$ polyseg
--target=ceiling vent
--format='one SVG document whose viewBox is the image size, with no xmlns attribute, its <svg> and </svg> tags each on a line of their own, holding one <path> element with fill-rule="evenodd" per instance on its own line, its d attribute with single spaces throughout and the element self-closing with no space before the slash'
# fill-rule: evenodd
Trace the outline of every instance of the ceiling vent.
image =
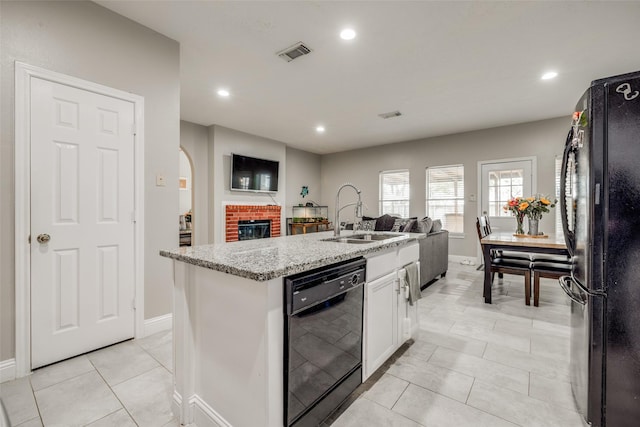
<svg viewBox="0 0 640 427">
<path fill-rule="evenodd" d="M 301 42 L 298 42 L 292 46 L 281 51 L 276 54 L 286 61 L 290 62 L 299 57 L 309 54 L 312 51 Z"/>
<path fill-rule="evenodd" d="M 384 113 L 377 115 L 380 117 L 384 119 L 387 119 L 397 117 L 402 115 L 401 112 L 397 111 L 391 111 L 393 112 Z"/>
</svg>

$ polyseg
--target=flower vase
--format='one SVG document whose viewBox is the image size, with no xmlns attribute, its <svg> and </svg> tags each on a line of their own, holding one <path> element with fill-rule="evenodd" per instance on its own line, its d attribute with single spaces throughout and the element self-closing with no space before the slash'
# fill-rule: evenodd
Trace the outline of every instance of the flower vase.
<svg viewBox="0 0 640 427">
<path fill-rule="evenodd" d="M 515 217 L 516 219 L 517 225 L 516 229 L 515 234 L 525 234 L 524 232 L 523 225 L 523 221 L 524 217 L 520 215 L 516 215 Z"/>
<path fill-rule="evenodd" d="M 539 220 L 537 219 L 528 218 L 528 225 L 529 229 L 528 234 L 534 236 L 538 235 L 539 234 L 538 230 Z"/>
</svg>

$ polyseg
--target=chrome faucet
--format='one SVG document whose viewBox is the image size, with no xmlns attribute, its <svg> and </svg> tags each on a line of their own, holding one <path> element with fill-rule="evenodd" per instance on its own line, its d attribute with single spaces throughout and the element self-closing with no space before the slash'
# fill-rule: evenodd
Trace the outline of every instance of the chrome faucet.
<svg viewBox="0 0 640 427">
<path fill-rule="evenodd" d="M 345 183 L 339 188 L 337 192 L 335 205 L 334 228 L 334 236 L 340 236 L 340 229 L 339 212 L 346 207 L 356 205 L 355 216 L 360 218 L 363 216 L 362 209 L 361 192 L 358 188 L 353 185 L 349 183 Z M 339 208 L 339 198 L 341 190 L 346 187 L 352 187 L 356 192 L 358 196 L 358 201 L 356 202 L 347 204 Z"/>
</svg>

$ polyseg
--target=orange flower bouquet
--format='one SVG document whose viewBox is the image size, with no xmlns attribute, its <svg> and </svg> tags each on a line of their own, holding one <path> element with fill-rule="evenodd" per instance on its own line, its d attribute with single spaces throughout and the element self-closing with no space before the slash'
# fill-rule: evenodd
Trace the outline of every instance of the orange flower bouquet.
<svg viewBox="0 0 640 427">
<path fill-rule="evenodd" d="M 517 223 L 516 234 L 524 234 L 523 223 L 524 217 L 530 204 L 526 199 L 519 197 L 515 197 L 508 200 L 507 204 L 504 205 L 503 209 L 506 211 L 511 211 L 512 215 L 515 216 Z"/>
<path fill-rule="evenodd" d="M 553 201 L 546 197 L 538 194 L 534 196 L 524 199 L 528 204 L 525 210 L 526 215 L 529 219 L 538 220 L 542 219 L 542 213 L 548 213 L 550 208 L 554 208 L 557 201 L 554 199 Z"/>
</svg>

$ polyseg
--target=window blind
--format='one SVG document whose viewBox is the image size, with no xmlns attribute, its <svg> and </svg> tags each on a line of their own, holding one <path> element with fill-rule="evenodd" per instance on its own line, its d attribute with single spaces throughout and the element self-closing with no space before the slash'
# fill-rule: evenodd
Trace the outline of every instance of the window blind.
<svg viewBox="0 0 640 427">
<path fill-rule="evenodd" d="M 557 236 L 563 236 L 563 231 L 561 215 L 561 211 L 559 203 L 560 201 L 560 191 L 561 175 L 562 161 L 562 157 L 558 156 L 555 159 L 555 196 L 557 203 L 555 209 L 555 231 Z"/>
<path fill-rule="evenodd" d="M 451 233 L 462 233 L 464 229 L 464 165 L 452 165 L 446 166 L 430 167 L 426 169 L 426 209 L 427 215 L 433 219 L 441 219 L 443 227 Z"/>
<path fill-rule="evenodd" d="M 380 215 L 386 214 L 399 216 L 405 218 L 409 217 L 409 209 L 410 191 L 409 174 L 409 170 L 395 170 L 393 171 L 382 171 L 379 176 L 380 182 L 379 188 L 380 192 L 379 199 L 379 209 Z"/>
</svg>

